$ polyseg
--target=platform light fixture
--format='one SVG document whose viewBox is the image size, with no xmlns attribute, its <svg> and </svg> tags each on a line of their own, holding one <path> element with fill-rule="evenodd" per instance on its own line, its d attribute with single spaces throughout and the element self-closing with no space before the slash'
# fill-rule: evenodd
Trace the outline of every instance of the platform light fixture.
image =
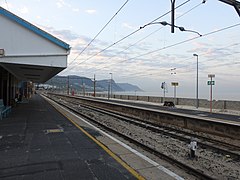
<svg viewBox="0 0 240 180">
<path fill-rule="evenodd" d="M 140 29 L 142 29 L 146 27 L 147 26 L 155 24 L 160 24 L 164 26 L 167 26 L 168 25 L 172 27 L 172 26 L 179 29 L 181 31 L 190 32 L 198 34 L 200 36 L 202 36 L 199 32 L 191 30 L 187 30 L 183 27 L 174 25 L 169 23 L 165 21 L 160 21 L 162 22 L 153 22 L 146 24 L 145 25 L 140 27 Z"/>
</svg>

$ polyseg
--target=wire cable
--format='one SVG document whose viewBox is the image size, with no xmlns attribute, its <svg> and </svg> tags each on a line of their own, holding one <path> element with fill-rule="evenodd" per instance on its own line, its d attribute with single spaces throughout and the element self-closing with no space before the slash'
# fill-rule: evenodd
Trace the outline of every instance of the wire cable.
<svg viewBox="0 0 240 180">
<path fill-rule="evenodd" d="M 124 40 L 136 33 L 142 29 L 140 28 L 136 30 L 124 37 L 117 41 L 105 48 L 91 56 L 83 61 L 79 62 L 78 65 L 83 63 L 91 59 L 101 53 L 114 46 Z M 160 16 L 152 21 L 150 22 L 152 23 L 165 16 L 171 12 L 172 11 L 168 11 L 168 12 Z M 184 2 L 176 7 L 175 9 L 177 9 L 189 2 L 191 0 L 188 0 Z M 69 71 L 76 67 L 76 66 L 71 67 L 73 68 L 67 69 L 65 70 L 68 71 Z M 74 60 L 75 61 L 77 58 L 74 59 Z"/>
<path fill-rule="evenodd" d="M 88 46 L 84 46 L 86 47 L 75 57 L 73 61 L 71 61 L 71 63 L 69 65 L 71 64 L 84 52 L 91 44 L 99 35 L 108 25 L 115 17 L 123 8 L 129 1 L 130 0 L 127 0 L 120 8 L 112 17 L 104 26 L 95 36 L 87 45 Z"/>
<path fill-rule="evenodd" d="M 136 56 L 132 58 L 127 59 L 119 62 L 117 63 L 120 63 L 131 60 L 150 54 L 166 49 L 180 45 L 185 43 L 188 42 L 192 41 L 201 37 L 198 36 L 196 37 L 195 37 L 179 42 L 165 47 L 152 51 Z M 236 27 L 240 25 L 240 23 L 239 23 L 232 25 L 224 28 L 213 31 L 202 35 L 202 37 L 208 36 L 216 33 L 220 32 Z"/>
<path fill-rule="evenodd" d="M 121 61 L 122 62 L 128 61 L 131 60 L 142 57 L 143 56 L 145 56 L 156 52 L 170 48 L 186 43 L 194 40 L 200 38 L 208 36 L 216 33 L 230 29 L 235 27 L 240 26 L 240 23 L 236 23 L 238 24 L 233 25 L 217 30 L 204 34 L 200 37 L 200 36 L 195 37 L 182 41 L 179 42 L 165 47 L 161 48 L 145 53 L 131 58 Z"/>
<path fill-rule="evenodd" d="M 161 28 L 159 28 L 146 36 L 143 38 L 132 44 L 126 48 L 115 55 L 107 59 L 108 60 L 113 59 L 111 58 L 115 57 L 121 53 L 125 52 L 125 51 L 134 46 L 140 42 L 146 39 L 157 32 L 163 28 L 162 26 Z M 198 4 L 186 12 L 176 18 L 177 19 L 178 19 L 190 12 L 198 7 L 203 4 L 205 3 L 203 2 L 202 2 Z M 172 11 L 170 11 L 161 16 L 157 18 L 151 22 L 149 23 L 154 23 L 152 22 L 156 21 L 167 14 L 168 13 Z M 113 65 L 113 64 L 109 64 L 105 66 L 97 69 L 97 71 L 98 71 L 105 68 L 110 66 Z M 187 3 L 189 1 L 185 1 L 182 5 L 181 3 L 181 6 Z M 119 64 L 117 63 L 119 62 L 115 63 L 114 64 Z M 96 73 L 96 70 L 95 71 Z"/>
<path fill-rule="evenodd" d="M 152 51 L 136 56 L 132 58 L 127 59 L 119 62 L 117 63 L 127 62 L 125 61 L 133 60 L 137 58 L 151 54 L 159 51 L 164 50 L 168 48 L 174 47 L 178 45 L 185 44 L 183 43 L 189 42 L 196 39 L 203 37 L 204 37 L 217 33 L 230 29 L 235 27 L 240 26 L 240 23 L 237 23 L 237 24 L 226 27 L 218 30 L 212 31 L 208 33 L 204 34 L 200 37 L 199 36 L 188 39 L 174 44 L 158 49 Z M 237 44 L 239 43 L 235 44 L 233 45 L 239 45 Z"/>
</svg>

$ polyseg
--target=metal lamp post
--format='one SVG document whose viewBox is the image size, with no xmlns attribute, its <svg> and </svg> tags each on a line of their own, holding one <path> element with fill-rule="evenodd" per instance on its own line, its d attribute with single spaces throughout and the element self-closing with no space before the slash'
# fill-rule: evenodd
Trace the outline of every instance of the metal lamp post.
<svg viewBox="0 0 240 180">
<path fill-rule="evenodd" d="M 200 107 L 199 106 L 198 92 L 198 54 L 194 54 L 192 55 L 197 57 L 197 70 L 196 83 L 196 108 Z"/>
</svg>

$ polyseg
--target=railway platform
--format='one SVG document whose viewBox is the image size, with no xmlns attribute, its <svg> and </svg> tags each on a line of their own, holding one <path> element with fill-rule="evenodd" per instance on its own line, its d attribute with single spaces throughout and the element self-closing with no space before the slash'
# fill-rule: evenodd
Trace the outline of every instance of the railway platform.
<svg viewBox="0 0 240 180">
<path fill-rule="evenodd" d="M 183 179 L 170 171 L 165 169 L 160 165 L 149 160 L 136 153 L 131 152 L 118 143 L 114 142 L 86 124 L 82 124 L 76 120 L 72 121 L 69 116 L 64 115 L 57 107 L 52 105 L 38 94 L 32 97 L 28 102 L 17 105 L 9 116 L 0 121 L 0 179 L 92 179 Z M 98 139 L 105 141 L 104 146 Z"/>
<path fill-rule="evenodd" d="M 18 107 L 14 108 L 10 116 L 0 121 L 0 179 L 86 179 L 136 179 L 136 177 L 120 164 L 93 141 L 82 132 L 42 98 L 38 95 L 34 95 L 32 99 L 30 99 L 28 103 L 18 104 Z"/>
</svg>

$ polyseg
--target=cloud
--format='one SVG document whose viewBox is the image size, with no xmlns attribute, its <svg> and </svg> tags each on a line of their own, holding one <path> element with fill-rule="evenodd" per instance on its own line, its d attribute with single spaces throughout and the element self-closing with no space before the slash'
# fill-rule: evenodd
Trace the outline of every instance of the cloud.
<svg viewBox="0 0 240 180">
<path fill-rule="evenodd" d="M 96 10 L 92 9 L 88 9 L 90 10 L 85 10 L 86 13 L 91 14 L 95 14 L 96 12 Z"/>
<path fill-rule="evenodd" d="M 66 3 L 62 0 L 58 0 L 56 4 L 58 8 L 62 8 L 65 4 Z"/>
<path fill-rule="evenodd" d="M 231 57 L 231 53 L 238 51 L 238 47 L 240 43 L 233 43 L 227 46 L 213 46 L 210 42 L 205 43 L 197 42 L 191 46 L 190 50 L 186 50 L 188 55 L 170 51 L 164 52 L 161 51 L 141 56 L 141 54 L 151 51 L 151 43 L 142 42 L 142 43 L 131 45 L 130 43 L 126 44 L 121 44 L 119 45 L 101 52 L 104 48 L 108 47 L 111 43 L 106 41 L 97 39 L 82 53 L 82 51 L 93 38 L 90 37 L 79 35 L 70 30 L 57 30 L 51 27 L 43 27 L 46 31 L 63 40 L 71 46 L 71 53 L 68 58 L 68 68 L 62 72 L 63 75 L 70 74 L 82 75 L 91 77 L 95 73 L 99 79 L 101 77 L 106 78 L 111 71 L 119 81 L 136 81 L 140 78 L 142 82 L 138 81 L 144 88 L 149 87 L 145 84 L 152 79 L 157 79 L 159 83 L 163 81 L 169 82 L 173 81 L 174 78 L 181 83 L 181 86 L 188 87 L 188 82 L 193 80 L 196 72 L 196 62 L 192 54 L 197 52 L 202 59 L 199 63 L 200 79 L 205 82 L 207 72 L 213 72 L 219 76 L 219 71 L 225 66 L 222 66 L 228 62 L 229 56 Z M 177 76 L 171 75 L 170 68 L 174 67 L 177 67 Z M 234 64 L 236 69 L 239 68 L 239 64 Z M 216 62 L 220 60 L 222 62 Z M 127 50 L 126 48 L 130 46 Z"/>
<path fill-rule="evenodd" d="M 71 54 L 74 54 L 79 53 L 90 40 L 89 38 L 82 36 L 80 36 L 76 34 L 70 30 L 58 30 L 52 27 L 42 26 L 38 25 L 38 27 L 39 27 L 45 31 L 62 40 L 70 45 L 72 49 L 71 50 Z"/>
<path fill-rule="evenodd" d="M 19 9 L 20 13 L 25 14 L 29 13 L 29 9 L 25 6 Z"/>
<path fill-rule="evenodd" d="M 70 44 L 71 48 L 71 56 L 70 58 L 74 59 L 88 44 L 92 39 L 88 37 L 84 36 L 81 36 L 76 34 L 70 30 L 57 30 L 54 28 L 53 27 L 39 26 L 47 32 L 60 39 L 64 41 L 69 44 Z M 106 42 L 99 40 L 96 39 L 91 45 L 87 47 L 87 48 L 81 55 L 81 57 L 89 58 L 89 57 L 94 55 L 102 50 L 102 48 L 106 46 L 107 45 Z M 112 50 L 107 50 L 93 57 L 94 60 L 99 59 L 101 58 L 105 60 L 116 54 L 116 53 L 118 51 L 110 49 Z"/>
<path fill-rule="evenodd" d="M 72 11 L 75 12 L 79 12 L 80 11 L 79 8 L 73 8 Z"/>
<path fill-rule="evenodd" d="M 10 10 L 13 8 L 13 5 L 10 3 L 6 1 L 5 2 L 1 2 L 0 5 L 2 7 L 5 9 Z"/>
<path fill-rule="evenodd" d="M 232 55 L 232 54 L 236 53 L 236 49 L 233 47 L 239 45 L 239 43 L 235 43 L 231 45 L 225 46 L 215 45 L 214 47 L 212 44 L 206 43 L 194 43 L 195 48 L 192 49 L 187 51 L 187 52 L 192 53 L 196 53 L 196 52 L 200 55 L 209 58 L 216 58 L 220 59 L 226 56 Z"/>
<path fill-rule="evenodd" d="M 122 27 L 133 30 L 134 29 L 135 29 L 137 28 L 127 23 L 124 23 L 123 22 Z"/>
<path fill-rule="evenodd" d="M 58 8 L 62 8 L 62 7 L 66 6 L 70 8 L 71 8 L 71 5 L 67 3 L 63 0 L 57 0 L 56 4 Z"/>
</svg>

